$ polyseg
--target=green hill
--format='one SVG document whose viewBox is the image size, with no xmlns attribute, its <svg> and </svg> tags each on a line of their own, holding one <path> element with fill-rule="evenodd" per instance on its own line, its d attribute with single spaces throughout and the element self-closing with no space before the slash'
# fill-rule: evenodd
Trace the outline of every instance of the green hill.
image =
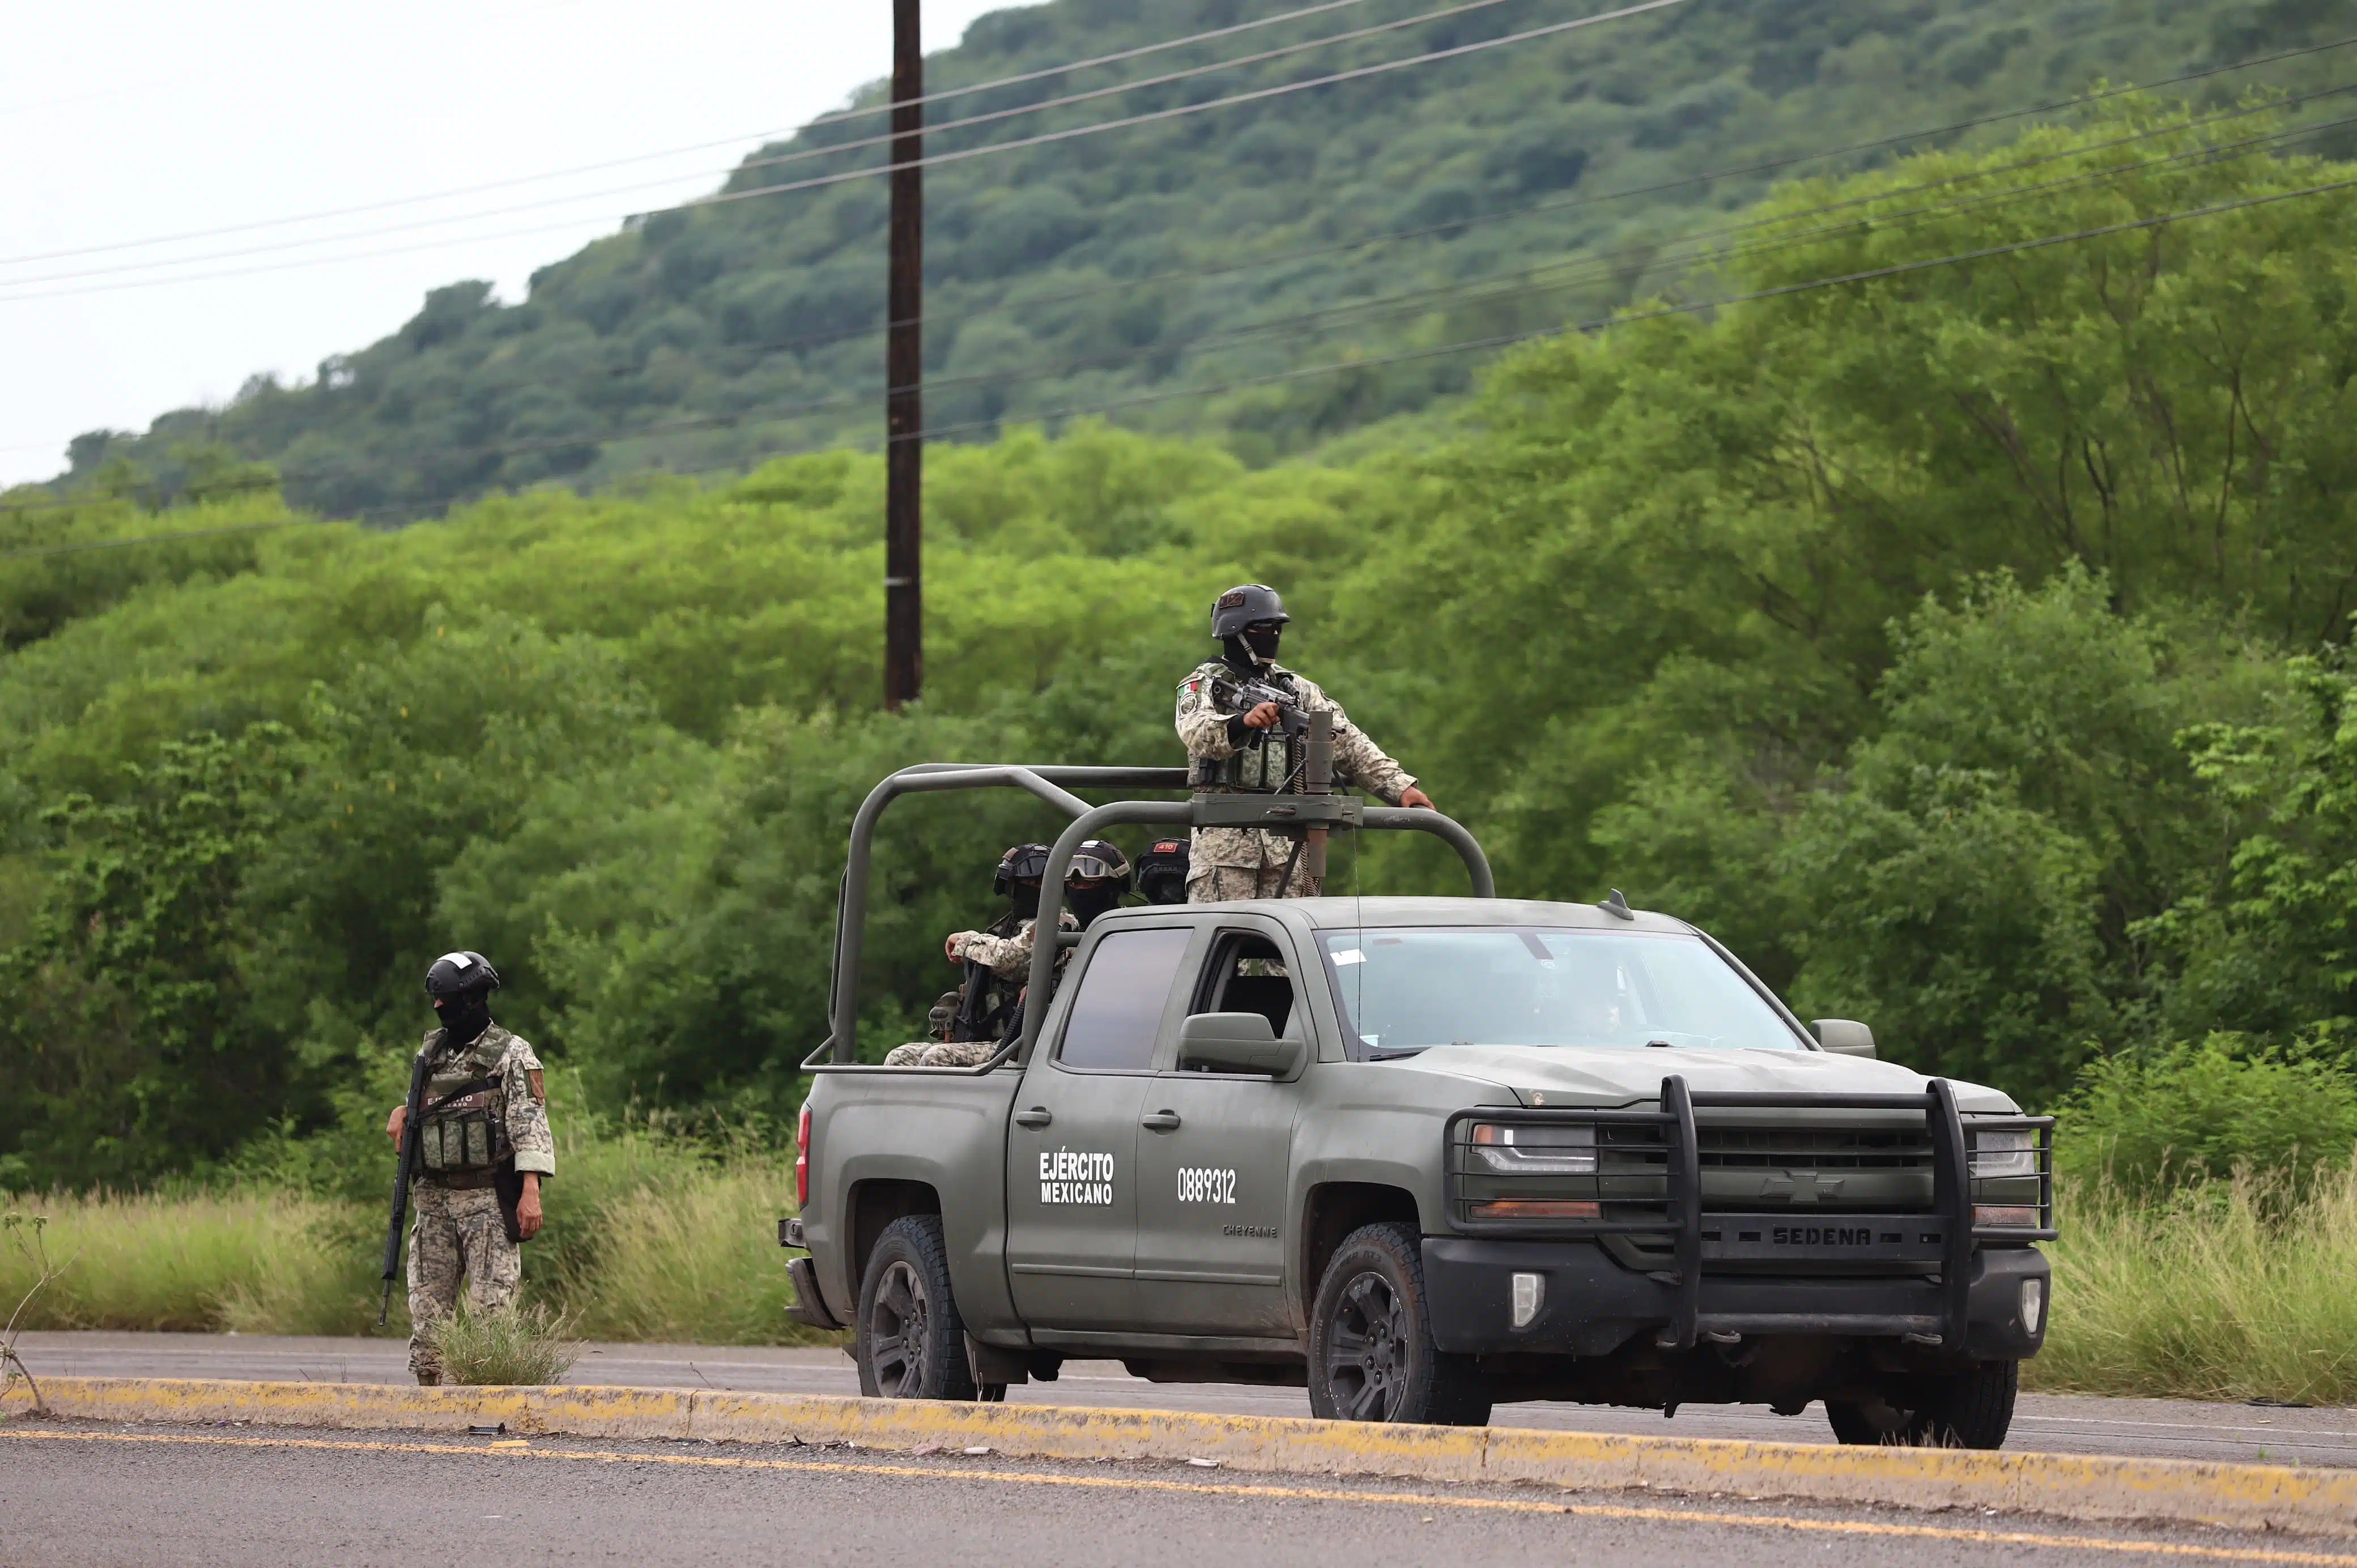
<svg viewBox="0 0 2357 1568">
<path fill-rule="evenodd" d="M 2027 0 L 1695 0 L 1663 11 L 1158 123 L 945 165 L 928 174 L 928 424 L 955 437 L 1096 407 L 1141 430 L 1214 435 L 1255 466 L 1379 420 L 1426 411 L 1468 388 L 1480 356 L 1448 351 L 1339 374 L 1316 369 L 1581 321 L 1683 282 L 1692 252 L 1674 244 L 1758 199 L 1777 172 L 1825 173 L 1888 161 L 1898 147 L 1761 168 L 1901 133 L 2067 99 L 2096 80 L 2151 81 L 2322 40 L 2345 28 L 2346 12 L 2321 0 L 2083 0 L 2061 5 Z M 535 274 L 527 300 L 503 305 L 473 281 L 437 289 L 404 328 L 289 387 L 259 378 L 227 409 L 167 413 L 142 436 L 94 434 L 76 442 L 67 486 L 128 457 L 168 495 L 184 491 L 196 440 L 279 466 L 290 501 L 339 516 L 400 521 L 484 492 L 556 481 L 592 487 L 640 471 L 735 472 L 778 453 L 872 441 L 880 425 L 884 182 L 750 196 L 762 187 L 881 162 L 880 147 L 764 164 L 882 130 L 877 118 L 821 126 L 749 156 L 726 188 L 749 199 L 648 217 Z M 930 139 L 930 153 L 1178 106 L 1521 32 L 1581 14 L 1563 1 L 1510 0 L 1443 20 Z M 1291 8 L 1296 0 L 1060 0 L 988 15 L 928 65 L 933 89 L 991 80 Z M 1336 34 L 1431 9 L 1430 0 L 1377 0 L 1120 66 L 981 92 L 935 108 L 936 122 Z M 2188 83 L 2196 103 L 2226 104 L 2260 84 L 2309 92 L 2351 67 L 2332 52 Z"/>
</svg>

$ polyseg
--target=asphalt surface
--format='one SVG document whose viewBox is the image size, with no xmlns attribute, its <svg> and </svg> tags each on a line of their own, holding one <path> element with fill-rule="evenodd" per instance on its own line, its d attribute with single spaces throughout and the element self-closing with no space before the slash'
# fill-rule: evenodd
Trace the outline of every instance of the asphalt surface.
<svg viewBox="0 0 2357 1568">
<path fill-rule="evenodd" d="M 2357 1408 L 2303 1409 L 2195 1402 L 2024 1395 L 2012 1429 L 2008 1449 L 2357 1466 Z M 407 1382 L 404 1343 L 397 1339 L 113 1333 L 26 1333 L 19 1347 L 37 1375 L 138 1376 L 378 1382 Z M 839 1349 L 590 1344 L 567 1378 L 572 1383 L 697 1388 L 856 1395 L 856 1370 Z M 1755 1406 L 1684 1406 L 1672 1421 L 1654 1412 L 1555 1403 L 1499 1404 L 1492 1424 L 1567 1430 L 1830 1443 L 1821 1406 L 1783 1418 Z M 1057 1382 L 1011 1388 L 1013 1402 L 1307 1416 L 1307 1395 L 1297 1390 L 1213 1384 L 1155 1384 L 1129 1377 L 1118 1362 L 1071 1362 Z"/>
<path fill-rule="evenodd" d="M 1221 1564 L 1430 1562 L 1469 1565 L 1578 1562 L 1882 1568 L 1891 1564 L 2302 1563 L 2357 1568 L 2357 1541 L 2159 1528 L 2116 1530 L 2017 1516 L 1826 1509 L 1726 1497 L 1451 1487 L 1260 1476 L 1178 1464 L 1055 1464 L 977 1454 L 753 1444 L 425 1438 L 399 1434 L 162 1428 L 20 1420 L 0 1424 L 0 1561 L 15 1568 L 234 1565 L 605 1563 L 633 1564 L 901 1563 L 1052 1566 L 1182 1561 Z"/>
</svg>

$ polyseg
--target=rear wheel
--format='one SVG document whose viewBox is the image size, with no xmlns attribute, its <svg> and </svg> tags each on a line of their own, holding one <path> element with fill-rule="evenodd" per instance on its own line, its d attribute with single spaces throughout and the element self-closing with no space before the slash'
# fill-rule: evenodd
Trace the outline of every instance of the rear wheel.
<svg viewBox="0 0 2357 1568">
<path fill-rule="evenodd" d="M 1842 1444 L 1958 1447 L 1993 1450 L 2002 1446 L 2009 1428 L 2018 1390 L 2018 1361 L 1975 1362 L 1963 1373 L 1897 1380 L 1878 1396 L 1862 1401 L 1826 1401 L 1826 1411 L 1834 1434 Z"/>
<path fill-rule="evenodd" d="M 1313 1308 L 1308 1366 L 1312 1414 L 1335 1419 L 1480 1425 L 1490 1420 L 1492 1397 L 1470 1358 L 1440 1353 L 1434 1342 L 1417 1232 L 1405 1223 L 1389 1222 L 1364 1227 L 1347 1237 L 1328 1265 Z"/>
<path fill-rule="evenodd" d="M 855 1348 L 863 1394 L 871 1397 L 974 1400 L 980 1397 L 966 1355 L 963 1324 L 953 1299 L 939 1217 L 911 1214 L 886 1228 L 869 1258 L 858 1299 Z"/>
</svg>

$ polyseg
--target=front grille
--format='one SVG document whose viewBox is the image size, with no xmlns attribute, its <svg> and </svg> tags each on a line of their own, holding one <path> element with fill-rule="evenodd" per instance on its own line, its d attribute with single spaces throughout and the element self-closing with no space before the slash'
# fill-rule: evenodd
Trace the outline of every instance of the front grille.
<svg viewBox="0 0 2357 1568">
<path fill-rule="evenodd" d="M 1931 1141 L 1925 1129 L 1764 1128 L 1711 1126 L 1696 1126 L 1697 1157 L 1701 1169 L 1826 1170 L 1930 1170 L 1932 1158 Z"/>
</svg>

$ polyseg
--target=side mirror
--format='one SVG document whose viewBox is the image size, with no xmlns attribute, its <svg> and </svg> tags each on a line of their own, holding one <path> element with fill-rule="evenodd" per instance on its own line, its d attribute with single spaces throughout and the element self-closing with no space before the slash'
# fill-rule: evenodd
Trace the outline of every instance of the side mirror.
<svg viewBox="0 0 2357 1568">
<path fill-rule="evenodd" d="M 1877 1051 L 1871 1028 L 1863 1023 L 1843 1019 L 1819 1019 L 1813 1021 L 1812 1027 L 1821 1047 L 1829 1053 L 1876 1059 Z"/>
<path fill-rule="evenodd" d="M 1307 1045 L 1298 1039 L 1277 1039 L 1266 1016 L 1257 1013 L 1214 1013 L 1189 1015 L 1181 1024 L 1178 1063 L 1178 1070 L 1263 1075 L 1284 1079 L 1297 1075 L 1306 1058 Z"/>
</svg>

